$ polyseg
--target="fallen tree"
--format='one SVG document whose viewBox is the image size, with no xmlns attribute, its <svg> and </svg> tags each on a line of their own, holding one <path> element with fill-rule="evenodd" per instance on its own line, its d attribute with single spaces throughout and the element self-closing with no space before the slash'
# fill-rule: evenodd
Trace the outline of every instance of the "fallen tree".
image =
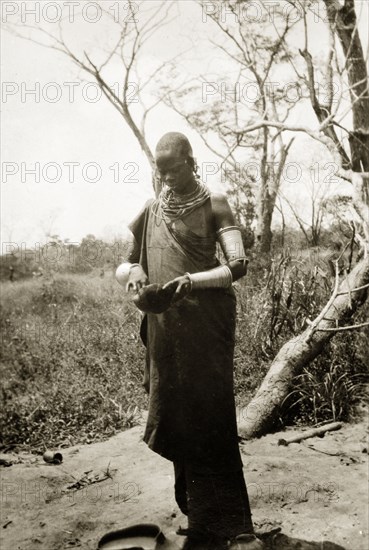
<svg viewBox="0 0 369 550">
<path fill-rule="evenodd" d="M 369 284 L 369 256 L 360 261 L 341 284 L 337 285 L 329 301 L 317 318 L 309 324 L 305 331 L 290 340 L 280 349 L 260 387 L 248 406 L 242 421 L 239 425 L 239 436 L 246 438 L 257 437 L 269 431 L 278 418 L 281 405 L 290 392 L 294 377 L 299 374 L 306 365 L 319 355 L 329 340 L 338 332 L 352 327 L 341 326 L 343 322 L 347 322 L 358 308 L 366 300 Z"/>
</svg>

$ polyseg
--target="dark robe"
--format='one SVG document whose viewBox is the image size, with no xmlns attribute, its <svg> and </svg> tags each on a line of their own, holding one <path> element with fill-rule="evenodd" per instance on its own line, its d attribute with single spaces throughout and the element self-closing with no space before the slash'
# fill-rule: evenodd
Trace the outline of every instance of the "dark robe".
<svg viewBox="0 0 369 550">
<path fill-rule="evenodd" d="M 204 473 L 218 473 L 241 470 L 242 466 L 238 444 L 233 384 L 233 364 L 236 306 L 234 292 L 231 288 L 196 290 L 162 314 L 148 314 L 145 320 L 143 334 L 147 349 L 147 364 L 149 383 L 149 412 L 144 440 L 153 451 L 174 462 L 183 461 L 196 471 Z M 219 265 L 216 255 L 216 237 L 201 237 L 192 232 L 181 220 L 175 221 L 175 228 L 164 221 L 158 200 L 147 203 L 145 208 L 132 223 L 130 228 L 138 244 L 138 249 L 128 260 L 142 264 L 151 283 L 164 283 L 187 272 L 194 273 L 210 269 Z M 204 216 L 205 208 L 211 208 L 210 199 L 198 208 L 198 216 Z"/>
</svg>

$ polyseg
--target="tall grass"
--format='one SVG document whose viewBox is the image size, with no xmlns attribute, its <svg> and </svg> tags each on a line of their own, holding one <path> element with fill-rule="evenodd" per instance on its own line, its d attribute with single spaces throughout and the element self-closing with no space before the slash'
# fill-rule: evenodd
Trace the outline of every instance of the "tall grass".
<svg viewBox="0 0 369 550">
<path fill-rule="evenodd" d="M 140 313 L 125 298 L 122 290 L 111 276 L 103 279 L 86 275 L 61 275 L 44 279 L 36 279 L 3 286 L 1 315 L 2 349 L 1 374 L 3 382 L 1 391 L 3 404 L 0 415 L 2 426 L 2 447 L 9 448 L 20 445 L 39 450 L 55 445 L 68 445 L 78 442 L 88 442 L 111 435 L 134 424 L 140 409 L 146 405 L 146 396 L 141 386 L 144 358 L 144 351 L 139 341 Z"/>
<path fill-rule="evenodd" d="M 321 355 L 310 365 L 304 368 L 302 373 L 295 380 L 294 388 L 286 399 L 284 406 L 283 417 L 285 422 L 308 422 L 316 424 L 329 420 L 347 420 L 355 416 L 358 404 L 363 401 L 368 401 L 368 391 L 367 393 L 369 345 L 368 330 L 358 332 L 344 333 L 332 340 Z M 363 321 L 364 315 L 368 318 L 369 308 L 367 305 L 358 316 L 357 322 Z"/>
<path fill-rule="evenodd" d="M 236 398 L 239 405 L 245 406 L 261 382 L 277 352 L 286 341 L 306 328 L 306 319 L 312 319 L 318 314 L 330 295 L 333 283 L 325 260 L 321 262 L 317 250 L 312 263 L 310 254 L 292 256 L 289 252 L 284 251 L 271 260 L 257 257 L 250 265 L 250 270 L 245 282 L 237 284 L 238 312 L 237 342 L 235 356 L 235 378 Z M 279 420 L 281 424 L 300 423 L 317 423 L 330 420 L 347 420 L 355 416 L 357 402 L 367 398 L 369 343 L 369 328 L 338 333 L 326 346 L 323 352 L 294 379 L 290 394 L 281 407 Z M 359 324 L 369 318 L 369 300 L 352 319 L 352 324 Z M 323 250 L 322 257 L 326 256 L 327 252 Z"/>
</svg>

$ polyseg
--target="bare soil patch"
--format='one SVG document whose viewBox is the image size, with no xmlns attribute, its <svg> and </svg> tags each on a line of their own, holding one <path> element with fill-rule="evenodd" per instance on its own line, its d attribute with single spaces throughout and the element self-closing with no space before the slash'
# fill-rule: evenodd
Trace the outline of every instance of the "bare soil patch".
<svg viewBox="0 0 369 550">
<path fill-rule="evenodd" d="M 22 454 L 1 456 L 12 466 L 1 466 L 2 492 L 1 550 L 59 550 L 69 548 L 95 549 L 101 536 L 108 531 L 143 522 L 160 524 L 168 540 L 164 548 L 180 550 L 184 538 L 175 534 L 179 526 L 186 527 L 186 518 L 178 511 L 173 494 L 173 475 L 171 463 L 150 451 L 142 440 L 143 426 L 141 425 L 117 435 L 105 442 L 62 449 L 64 461 L 59 465 L 46 464 L 40 456 Z M 281 448 L 277 443 L 282 434 L 272 434 L 242 445 L 244 468 L 256 527 L 280 525 L 284 534 L 302 539 L 317 541 L 330 540 L 350 550 L 365 550 L 369 547 L 368 532 L 368 450 L 366 422 L 361 421 L 356 424 L 345 424 L 341 430 L 325 434 L 325 438 L 313 438 Z M 291 435 L 299 429 L 283 431 L 283 436 Z"/>
</svg>

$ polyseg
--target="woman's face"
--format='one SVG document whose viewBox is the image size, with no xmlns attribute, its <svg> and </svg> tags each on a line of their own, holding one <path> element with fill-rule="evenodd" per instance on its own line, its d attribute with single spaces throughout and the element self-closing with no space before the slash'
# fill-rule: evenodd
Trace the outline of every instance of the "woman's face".
<svg viewBox="0 0 369 550">
<path fill-rule="evenodd" d="M 185 194 L 191 191 L 195 180 L 192 168 L 185 158 L 176 156 L 169 152 L 167 153 L 160 153 L 156 158 L 156 165 L 162 182 L 175 192 L 179 194 Z"/>
</svg>

